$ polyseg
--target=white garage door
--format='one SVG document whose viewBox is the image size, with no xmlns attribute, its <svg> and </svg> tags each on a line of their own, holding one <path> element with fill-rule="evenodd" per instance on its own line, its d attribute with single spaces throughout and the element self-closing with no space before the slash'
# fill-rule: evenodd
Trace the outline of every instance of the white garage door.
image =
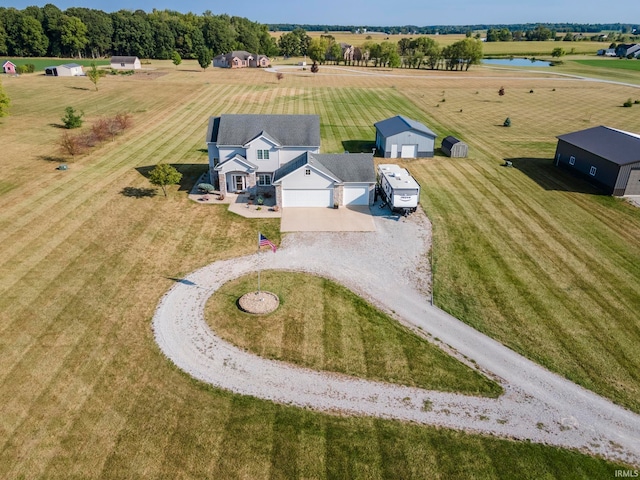
<svg viewBox="0 0 640 480">
<path fill-rule="evenodd" d="M 368 186 L 345 186 L 343 192 L 345 205 L 369 205 L 369 191 Z"/>
<path fill-rule="evenodd" d="M 302 190 L 284 189 L 282 192 L 282 201 L 283 207 L 329 207 L 333 206 L 332 189 Z"/>
<path fill-rule="evenodd" d="M 402 145 L 401 154 L 401 158 L 417 158 L 418 146 L 417 144 L 415 145 Z"/>
</svg>

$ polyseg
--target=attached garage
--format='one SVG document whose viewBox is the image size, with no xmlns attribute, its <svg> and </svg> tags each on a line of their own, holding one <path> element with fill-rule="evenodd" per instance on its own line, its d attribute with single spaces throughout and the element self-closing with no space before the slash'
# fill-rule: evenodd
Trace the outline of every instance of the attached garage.
<svg viewBox="0 0 640 480">
<path fill-rule="evenodd" d="M 276 191 L 276 202 L 279 207 L 331 207 L 351 205 L 367 206 L 373 204 L 376 178 L 372 153 L 338 154 L 319 154 L 307 152 L 284 165 L 275 171 L 272 184 Z"/>
<path fill-rule="evenodd" d="M 370 188 L 369 184 L 351 185 L 346 185 L 345 183 L 343 193 L 344 196 L 343 201 L 344 205 L 370 205 Z"/>
<path fill-rule="evenodd" d="M 307 189 L 303 190 L 297 189 L 282 189 L 282 207 L 329 207 L 333 206 L 333 189 Z"/>
</svg>

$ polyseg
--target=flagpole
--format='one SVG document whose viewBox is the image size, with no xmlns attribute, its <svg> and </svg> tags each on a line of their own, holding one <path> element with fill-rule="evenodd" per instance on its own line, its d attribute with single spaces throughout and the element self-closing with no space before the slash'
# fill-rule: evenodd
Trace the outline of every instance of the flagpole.
<svg viewBox="0 0 640 480">
<path fill-rule="evenodd" d="M 257 253 L 258 253 L 257 257 L 258 269 L 258 294 L 260 291 L 260 265 L 259 261 L 260 243 L 260 232 L 258 232 L 258 242 Z"/>
</svg>

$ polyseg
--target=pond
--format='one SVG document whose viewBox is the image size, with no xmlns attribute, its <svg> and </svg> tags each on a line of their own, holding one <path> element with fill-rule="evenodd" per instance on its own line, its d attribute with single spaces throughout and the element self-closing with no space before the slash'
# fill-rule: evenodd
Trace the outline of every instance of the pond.
<svg viewBox="0 0 640 480">
<path fill-rule="evenodd" d="M 494 65 L 508 66 L 521 67 L 547 67 L 551 66 L 551 62 L 532 59 L 522 58 L 515 58 L 511 59 L 483 59 L 482 62 L 483 64 Z"/>
</svg>

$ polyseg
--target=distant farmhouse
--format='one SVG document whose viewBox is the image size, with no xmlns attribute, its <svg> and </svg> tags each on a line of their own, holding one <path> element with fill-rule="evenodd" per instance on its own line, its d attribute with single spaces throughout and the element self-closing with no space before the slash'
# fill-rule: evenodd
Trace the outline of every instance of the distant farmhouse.
<svg viewBox="0 0 640 480">
<path fill-rule="evenodd" d="M 615 50 L 617 56 L 622 58 L 624 57 L 633 58 L 633 57 L 637 58 L 640 54 L 640 44 L 619 44 Z"/>
<path fill-rule="evenodd" d="M 5 74 L 10 74 L 15 75 L 16 73 L 16 66 L 13 62 L 9 61 L 7 61 L 3 63 L 2 67 Z"/>
<path fill-rule="evenodd" d="M 608 193 L 616 196 L 633 195 L 640 195 L 640 136 L 632 133 L 603 126 L 599 126 L 559 136 L 555 156 L 555 165 L 575 172 L 588 179 Z"/>
<path fill-rule="evenodd" d="M 597 51 L 597 55 L 604 56 L 626 58 L 640 58 L 640 44 L 620 44 L 614 48 L 601 49 Z"/>
<path fill-rule="evenodd" d="M 401 115 L 399 115 L 373 124 L 376 130 L 376 147 L 379 154 L 385 158 L 410 158 L 433 157 L 436 134 L 427 127 L 421 123 L 407 118 Z"/>
<path fill-rule="evenodd" d="M 232 52 L 214 57 L 212 63 L 214 67 L 229 68 L 243 68 L 270 67 L 270 62 L 268 56 L 254 54 L 244 51 L 232 51 Z"/>
<path fill-rule="evenodd" d="M 74 63 L 69 63 L 71 64 L 66 64 L 54 66 L 50 66 L 45 68 L 45 76 L 83 76 L 84 74 L 83 68 L 81 65 Z"/>
<path fill-rule="evenodd" d="M 137 56 L 113 56 L 110 61 L 111 68 L 115 69 L 119 69 L 132 70 L 141 69 L 141 62 Z"/>
<path fill-rule="evenodd" d="M 222 194 L 243 192 L 256 193 L 274 192 L 278 207 L 330 207 L 345 205 L 369 205 L 373 203 L 376 178 L 372 153 L 340 154 L 320 154 L 320 118 L 316 115 L 281 115 L 226 114 L 210 118 L 206 139 L 208 150 L 211 181 Z"/>
</svg>

